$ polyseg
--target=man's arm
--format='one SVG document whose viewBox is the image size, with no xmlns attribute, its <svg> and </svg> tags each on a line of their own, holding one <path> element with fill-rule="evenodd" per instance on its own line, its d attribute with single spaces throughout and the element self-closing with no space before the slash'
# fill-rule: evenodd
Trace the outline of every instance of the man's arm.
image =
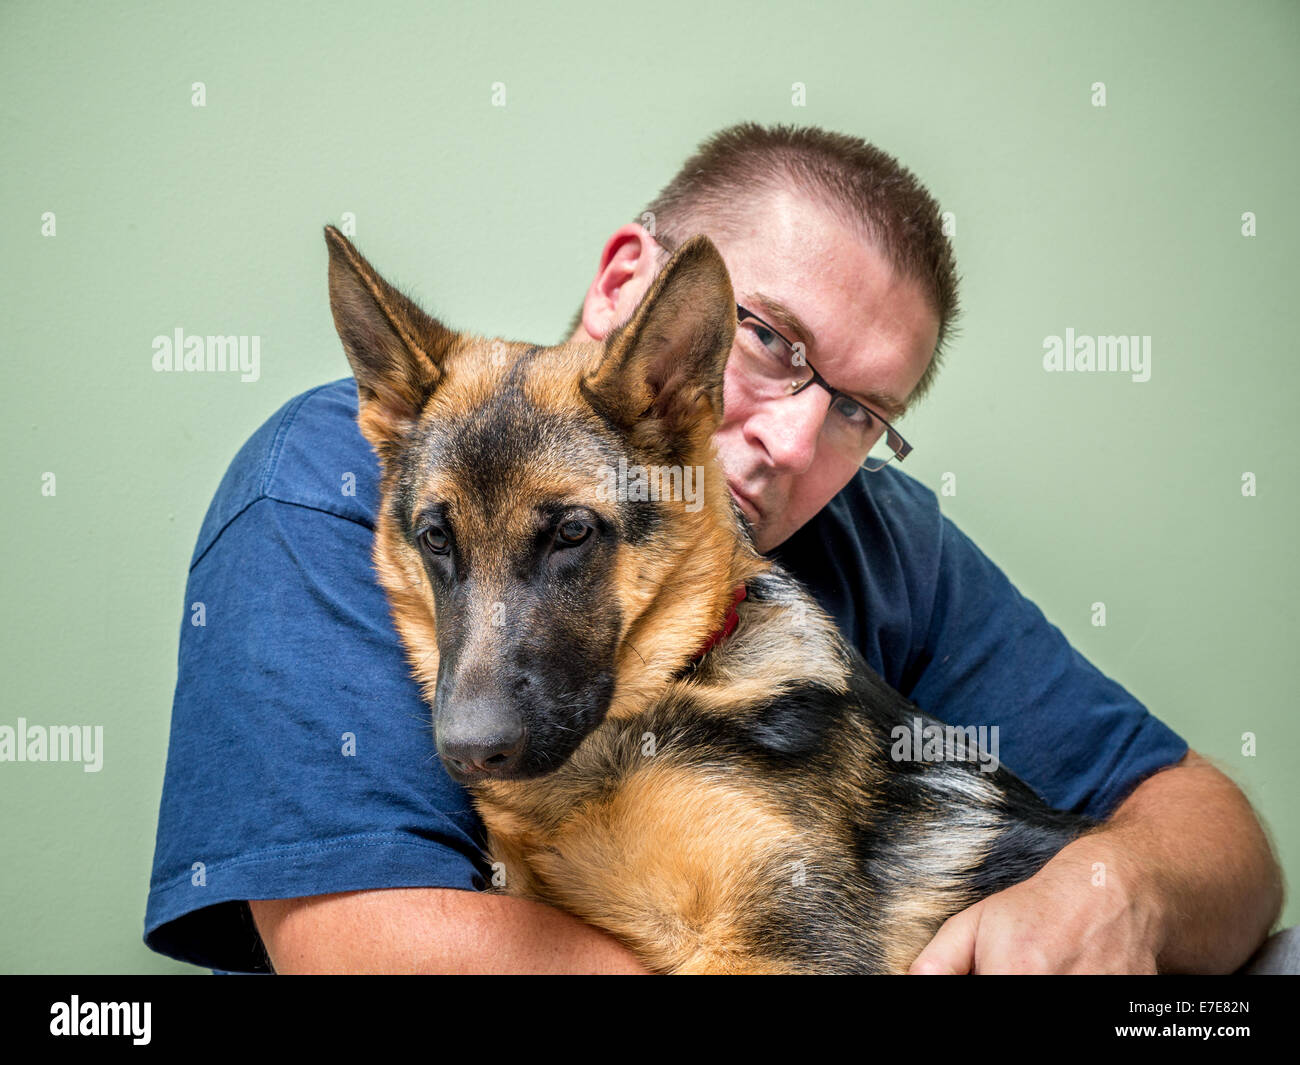
<svg viewBox="0 0 1300 1065">
<path fill-rule="evenodd" d="M 1267 838 L 1249 803 L 1231 780 L 1193 750 L 1181 762 L 1144 780 L 1101 827 L 1071 843 L 1029 880 L 990 897 L 948 920 L 913 965 L 913 973 L 1020 972 L 1232 972 L 1241 966 L 1262 941 L 1281 911 L 1282 875 Z"/>
<path fill-rule="evenodd" d="M 1160 901 L 1156 958 L 1161 972 L 1232 972 L 1256 950 L 1281 912 L 1283 892 L 1281 871 L 1263 828 L 1246 798 L 1227 776 L 1194 751 L 1189 751 L 1183 762 L 1144 781 L 1093 839 L 1097 845 L 1113 847 L 1122 868 L 1127 858 L 1136 892 Z"/>
<path fill-rule="evenodd" d="M 867 588 L 870 598 L 847 611 L 864 655 L 909 698 L 952 724 L 996 726 L 1003 762 L 1052 806 L 1109 819 L 1102 828 L 1071 844 L 1029 880 L 952 917 L 917 961 L 921 970 L 933 962 L 941 971 L 1140 971 L 1232 968 L 1245 960 L 1279 910 L 1280 874 L 1260 825 L 1239 790 L 1127 692 L 1080 655 L 1066 638 L 940 510 L 934 493 L 888 468 L 873 480 L 853 481 L 818 529 L 801 540 L 793 556 L 834 559 L 842 586 Z"/>
<path fill-rule="evenodd" d="M 301 898 L 249 901 L 255 922 L 276 973 L 525 974 L 588 973 L 595 974 L 644 974 L 648 972 L 628 950 L 607 934 L 559 910 L 530 901 L 479 892 L 432 888 L 406 888 L 350 892 Z"/>
</svg>

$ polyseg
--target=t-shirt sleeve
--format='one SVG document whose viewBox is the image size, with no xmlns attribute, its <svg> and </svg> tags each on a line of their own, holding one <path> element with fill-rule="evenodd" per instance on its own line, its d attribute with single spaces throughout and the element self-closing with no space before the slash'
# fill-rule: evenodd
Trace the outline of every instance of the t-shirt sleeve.
<svg viewBox="0 0 1300 1065">
<path fill-rule="evenodd" d="M 267 971 L 264 952 L 245 900 L 309 896 L 343 891 L 422 886 L 471 890 L 483 888 L 482 827 L 463 788 L 452 782 L 435 755 L 430 713 L 414 682 L 370 562 L 372 530 L 364 524 L 317 509 L 262 496 L 233 518 L 191 566 L 145 930 L 146 944 L 164 954 L 210 968 L 246 972 Z"/>
<path fill-rule="evenodd" d="M 1108 816 L 1145 777 L 1182 759 L 1189 746 L 1118 683 L 1107 677 L 1072 647 L 1067 639 L 949 519 L 940 515 L 933 602 L 928 621 L 919 623 L 924 642 L 910 699 L 940 719 L 956 725 L 998 725 L 999 761 L 1036 790 L 1050 805 L 1102 818 Z"/>
</svg>

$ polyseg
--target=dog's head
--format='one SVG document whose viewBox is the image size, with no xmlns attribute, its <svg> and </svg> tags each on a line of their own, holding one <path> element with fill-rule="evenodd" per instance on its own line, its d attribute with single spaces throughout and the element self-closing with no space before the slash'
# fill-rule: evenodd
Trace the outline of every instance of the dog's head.
<svg viewBox="0 0 1300 1065">
<path fill-rule="evenodd" d="M 712 436 L 722 417 L 723 373 L 736 325 L 734 297 L 723 260 L 703 236 L 685 243 L 661 272 L 632 317 L 603 343 L 569 344 L 548 348 L 457 333 L 427 314 L 383 280 L 344 236 L 328 227 L 330 306 L 358 385 L 360 428 L 379 454 L 384 478 L 374 557 L 398 627 L 433 712 L 437 749 L 451 775 L 465 783 L 539 776 L 561 765 L 605 716 L 633 710 L 684 666 L 725 615 L 736 583 L 761 570 L 712 450 Z"/>
</svg>

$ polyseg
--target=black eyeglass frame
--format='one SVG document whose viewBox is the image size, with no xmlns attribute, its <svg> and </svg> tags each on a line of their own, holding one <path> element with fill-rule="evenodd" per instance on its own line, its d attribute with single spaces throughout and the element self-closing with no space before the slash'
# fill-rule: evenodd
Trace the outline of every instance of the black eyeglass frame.
<svg viewBox="0 0 1300 1065">
<path fill-rule="evenodd" d="M 914 448 L 876 411 L 851 395 L 835 388 L 827 382 L 804 355 L 800 355 L 803 365 L 807 367 L 811 375 L 807 380 L 792 388 L 788 395 L 796 395 L 815 383 L 821 386 L 833 399 L 842 398 L 860 407 L 884 426 L 887 444 L 895 457 L 901 463 Z M 794 344 L 777 329 L 752 311 L 737 303 L 738 321 L 743 322 L 746 318 L 751 319 L 778 337 L 793 354 L 796 350 Z M 865 458 L 860 467 L 874 473 L 888 464 L 889 460 L 874 468 L 867 466 Z"/>
</svg>

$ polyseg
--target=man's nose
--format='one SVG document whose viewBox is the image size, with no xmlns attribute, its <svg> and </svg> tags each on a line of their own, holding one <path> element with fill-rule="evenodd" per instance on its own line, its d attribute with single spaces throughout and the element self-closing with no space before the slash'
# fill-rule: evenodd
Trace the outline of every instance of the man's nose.
<svg viewBox="0 0 1300 1065">
<path fill-rule="evenodd" d="M 525 732 L 521 716 L 504 708 L 494 699 L 478 697 L 460 706 L 447 708 L 437 730 L 438 751 L 456 773 L 464 777 L 505 776 L 518 766 L 524 750 Z"/>
<path fill-rule="evenodd" d="M 795 395 L 765 404 L 759 418 L 750 421 L 758 441 L 769 454 L 773 466 L 783 472 L 798 474 L 805 472 L 811 465 L 817 448 L 817 443 L 831 400 L 824 390 L 813 385 Z"/>
</svg>

